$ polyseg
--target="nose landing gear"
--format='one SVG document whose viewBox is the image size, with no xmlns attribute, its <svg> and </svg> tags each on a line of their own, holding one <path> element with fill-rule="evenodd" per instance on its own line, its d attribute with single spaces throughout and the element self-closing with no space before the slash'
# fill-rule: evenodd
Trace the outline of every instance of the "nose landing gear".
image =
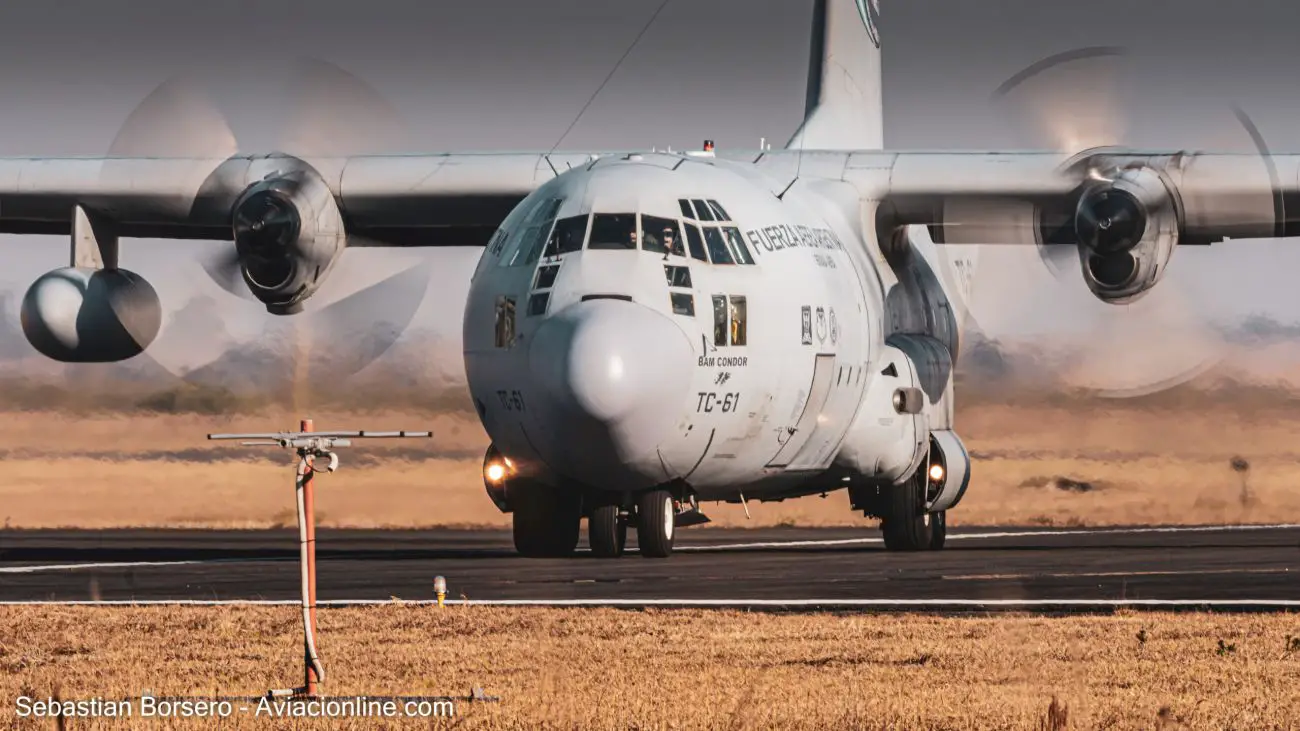
<svg viewBox="0 0 1300 731">
<path fill-rule="evenodd" d="M 588 498 L 596 503 L 588 515 L 588 537 L 593 555 L 602 558 L 615 558 L 624 554 L 629 526 L 635 526 L 640 555 L 647 558 L 664 558 L 672 554 L 677 527 L 707 522 L 693 498 L 683 502 L 669 489 L 653 489 L 634 495 L 611 493 Z"/>
<path fill-rule="evenodd" d="M 578 492 L 556 489 L 524 479 L 514 479 L 509 494 L 513 517 L 513 534 L 516 550 L 524 557 L 557 557 L 571 555 L 575 550 L 584 511 L 588 522 L 588 538 L 593 556 L 600 558 L 617 558 L 625 553 L 629 525 L 635 527 L 639 552 L 645 558 L 665 558 L 673 552 L 677 526 L 708 522 L 691 495 L 686 502 L 679 499 L 669 489 L 652 489 L 633 496 L 621 493 L 588 494 L 585 498 Z"/>
<path fill-rule="evenodd" d="M 636 522 L 638 544 L 642 557 L 653 558 L 663 558 L 672 554 L 675 534 L 676 506 L 674 498 L 667 490 L 655 489 L 641 494 L 637 499 Z"/>
<path fill-rule="evenodd" d="M 588 534 L 590 546 L 594 555 L 601 558 L 616 558 L 623 554 L 626 543 L 628 524 L 628 517 L 617 501 L 608 500 L 593 507 L 588 518 Z"/>
</svg>

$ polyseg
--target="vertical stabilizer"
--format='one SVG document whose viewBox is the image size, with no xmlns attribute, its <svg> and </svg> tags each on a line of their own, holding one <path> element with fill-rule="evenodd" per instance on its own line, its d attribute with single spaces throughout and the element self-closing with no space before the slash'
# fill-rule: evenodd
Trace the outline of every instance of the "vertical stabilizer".
<svg viewBox="0 0 1300 731">
<path fill-rule="evenodd" d="M 880 40 L 878 25 L 880 0 L 814 0 L 810 67 L 805 120 L 787 145 L 787 149 L 821 149 L 825 150 L 880 149 L 883 145 L 883 123 Z"/>
</svg>

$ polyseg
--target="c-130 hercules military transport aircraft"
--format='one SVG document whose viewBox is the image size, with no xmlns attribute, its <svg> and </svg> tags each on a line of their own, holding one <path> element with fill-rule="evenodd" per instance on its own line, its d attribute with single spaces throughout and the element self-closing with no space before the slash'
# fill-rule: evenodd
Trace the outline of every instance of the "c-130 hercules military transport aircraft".
<svg viewBox="0 0 1300 731">
<path fill-rule="evenodd" d="M 346 246 L 484 246 L 464 315 L 464 358 L 472 399 L 491 442 L 483 467 L 488 494 L 501 511 L 513 513 L 515 546 L 525 556 L 572 554 L 585 516 L 594 554 L 620 556 L 631 523 L 643 556 L 669 556 L 677 527 L 702 522 L 701 501 L 780 500 L 847 488 L 853 508 L 880 518 L 887 549 L 934 550 L 944 545 L 946 512 L 959 504 L 971 480 L 971 461 L 953 424 L 953 372 L 975 259 L 973 243 L 1020 243 L 1076 252 L 1087 287 L 1104 302 L 1131 303 L 1158 283 L 1176 245 L 1295 233 L 1300 157 L 1097 149 L 1061 152 L 884 152 L 877 0 L 815 0 L 807 118 L 784 149 L 673 152 L 441 154 L 332 156 L 224 154 L 0 160 L 0 233 L 71 235 L 72 265 L 39 278 L 23 300 L 23 329 L 36 349 L 61 361 L 106 362 L 137 356 L 158 333 L 161 309 L 151 285 L 117 265 L 118 237 L 227 240 L 247 288 L 274 314 L 294 314 L 318 290 Z"/>
</svg>

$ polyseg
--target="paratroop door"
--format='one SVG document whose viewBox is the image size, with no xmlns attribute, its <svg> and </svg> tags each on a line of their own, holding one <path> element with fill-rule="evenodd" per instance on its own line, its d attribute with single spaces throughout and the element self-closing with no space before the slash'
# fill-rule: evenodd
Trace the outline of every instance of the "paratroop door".
<svg viewBox="0 0 1300 731">
<path fill-rule="evenodd" d="M 835 367 L 836 356 L 832 354 L 816 355 L 814 373 L 805 405 L 793 434 L 790 434 L 773 459 L 768 463 L 767 467 L 783 467 L 788 465 L 791 461 L 807 443 L 816 429 L 818 417 L 821 413 L 832 384 Z"/>
</svg>

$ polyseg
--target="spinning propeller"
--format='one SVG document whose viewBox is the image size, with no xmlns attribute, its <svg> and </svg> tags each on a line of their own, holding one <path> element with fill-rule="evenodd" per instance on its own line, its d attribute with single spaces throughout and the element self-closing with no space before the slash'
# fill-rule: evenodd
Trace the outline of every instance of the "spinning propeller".
<svg viewBox="0 0 1300 731">
<path fill-rule="evenodd" d="M 1081 309 L 1093 322 L 1067 376 L 1069 383 L 1106 397 L 1129 397 L 1152 393 L 1184 383 L 1220 363 L 1227 347 L 1218 330 L 1196 314 L 1196 301 L 1206 299 L 1205 293 L 1190 293 L 1192 282 L 1177 262 L 1209 254 L 1203 247 L 1178 247 L 1169 259 L 1171 268 L 1149 291 L 1115 305 L 1092 297 L 1069 297 L 1070 310 Z M 1139 94 L 1134 84 L 1136 66 L 1123 48 L 1101 47 L 1075 50 L 1045 58 L 1011 77 L 994 92 L 992 100 L 1022 138 L 1034 146 L 1073 154 L 1096 148 L 1131 148 L 1132 130 L 1151 101 L 1160 102 L 1159 96 Z M 1005 215 L 1035 221 L 1037 257 L 1067 290 L 1056 289 L 1057 301 L 1075 293 L 1084 279 L 1081 267 L 1086 261 L 1089 275 L 1099 282 L 1123 282 L 1134 273 L 1134 258 L 1127 254 L 1156 221 L 1144 215 L 1143 202 L 1130 191 L 1100 186 L 1086 191 L 1068 211 L 1025 212 L 1008 203 Z M 1254 124 L 1242 111 L 1225 106 L 1229 114 L 1214 120 L 1218 132 L 1237 130 L 1236 140 L 1222 133 L 1211 139 L 1178 139 L 1180 149 L 1254 150 L 1267 166 L 1269 154 Z M 1166 150 L 1170 142 L 1166 123 L 1159 132 Z M 1080 185 L 1090 182 L 1082 176 L 1107 173 L 1080 172 Z M 1016 298 L 1015 288 L 1002 287 L 1011 297 Z"/>
<path fill-rule="evenodd" d="M 410 135 L 395 109 L 367 83 L 328 62 L 304 59 L 291 71 L 284 92 L 275 96 L 289 106 L 272 137 L 274 150 L 314 165 L 327 179 L 337 171 L 343 157 L 408 150 Z M 388 351 L 410 324 L 425 295 L 433 267 L 425 261 L 318 309 L 286 318 L 267 318 L 266 340 L 285 334 L 292 338 L 295 379 L 351 376 Z M 158 86 L 129 116 L 110 147 L 110 158 L 174 157 L 185 182 L 184 194 L 165 204 L 184 212 L 205 204 L 203 193 L 214 172 L 227 158 L 246 153 L 224 112 L 194 77 L 175 77 Z M 302 221 L 282 189 L 255 191 L 241 199 L 229 219 L 238 246 L 226 246 L 218 253 L 199 258 L 203 270 L 222 289 L 245 301 L 257 302 L 249 286 L 284 281 L 290 265 L 274 255 L 297 237 Z M 109 160 L 103 165 L 102 177 L 132 175 L 130 159 Z M 340 264 L 330 277 L 336 285 L 355 277 Z M 325 372 L 312 374 L 305 362 L 307 353 L 330 355 L 328 360 L 314 358 L 311 366 Z"/>
</svg>

